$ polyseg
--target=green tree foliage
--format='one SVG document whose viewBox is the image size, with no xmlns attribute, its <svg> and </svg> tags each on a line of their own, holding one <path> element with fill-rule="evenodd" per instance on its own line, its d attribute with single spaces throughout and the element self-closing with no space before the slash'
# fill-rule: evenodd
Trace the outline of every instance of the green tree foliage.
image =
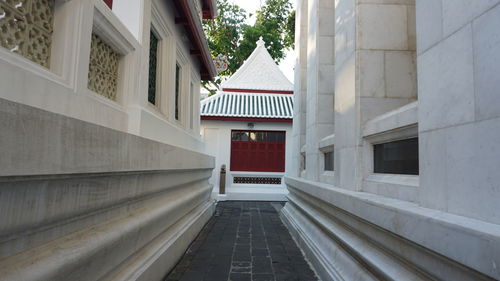
<svg viewBox="0 0 500 281">
<path fill-rule="evenodd" d="M 235 69 L 234 66 L 236 61 L 239 61 L 237 50 L 241 39 L 241 35 L 243 31 L 244 23 L 247 17 L 246 12 L 237 5 L 230 4 L 228 0 L 218 0 L 218 17 L 213 20 L 204 20 L 203 25 L 210 49 L 213 57 L 215 57 L 220 54 L 226 55 L 229 60 L 229 68 L 228 72 L 234 73 Z"/>
<path fill-rule="evenodd" d="M 218 0 L 218 17 L 214 20 L 208 20 L 204 21 L 204 28 L 213 57 L 222 54 L 227 56 L 229 61 L 229 65 L 227 70 L 219 74 L 219 76 L 213 84 L 218 87 L 223 77 L 232 75 L 244 62 L 256 47 L 256 42 L 261 35 L 266 43 L 267 49 L 277 64 L 284 58 L 287 49 L 293 48 L 294 44 L 295 22 L 295 11 L 292 11 L 292 6 L 289 0 L 266 0 L 265 4 L 256 12 L 256 21 L 254 25 L 244 24 L 247 16 L 245 11 L 237 5 L 230 3 L 229 0 Z M 204 87 L 214 92 L 214 89 L 205 84 Z"/>
<path fill-rule="evenodd" d="M 288 18 L 286 23 L 286 27 L 285 42 L 293 48 L 295 41 L 295 22 L 296 12 L 294 9 L 290 14 Z"/>
<path fill-rule="evenodd" d="M 295 30 L 289 30 L 288 22 L 291 14 L 292 6 L 289 0 L 266 0 L 265 4 L 261 9 L 257 11 L 256 23 L 251 27 L 244 29 L 242 44 L 247 43 L 252 45 L 252 49 L 247 56 L 252 52 L 260 35 L 262 36 L 266 44 L 268 50 L 274 60 L 278 63 L 284 58 L 286 49 L 293 47 L 293 42 L 288 39 L 290 31 L 291 32 Z"/>
</svg>

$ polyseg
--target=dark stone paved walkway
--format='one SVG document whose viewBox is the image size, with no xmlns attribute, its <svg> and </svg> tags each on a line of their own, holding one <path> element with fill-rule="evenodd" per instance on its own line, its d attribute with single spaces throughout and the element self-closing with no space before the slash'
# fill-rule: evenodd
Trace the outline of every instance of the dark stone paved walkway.
<svg viewBox="0 0 500 281">
<path fill-rule="evenodd" d="M 258 202 L 220 202 L 217 207 L 216 215 L 210 220 L 190 247 L 182 259 L 164 280 L 166 281 L 295 281 L 316 281 L 317 279 L 281 220 L 275 206 L 281 207 L 282 203 Z"/>
</svg>

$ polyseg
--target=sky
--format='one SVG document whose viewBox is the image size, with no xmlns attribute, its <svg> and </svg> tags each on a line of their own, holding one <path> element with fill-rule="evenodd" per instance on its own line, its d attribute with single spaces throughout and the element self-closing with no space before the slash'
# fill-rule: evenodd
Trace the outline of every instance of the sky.
<svg viewBox="0 0 500 281">
<path fill-rule="evenodd" d="M 279 66 L 281 70 L 289 80 L 293 83 L 294 76 L 294 72 L 293 67 L 294 67 L 295 59 L 294 50 L 288 50 L 284 59 L 281 61 Z M 229 1 L 239 6 L 244 9 L 249 13 L 255 14 L 255 11 L 259 9 L 265 2 L 265 0 L 231 0 Z M 255 17 L 252 17 L 246 20 L 248 24 L 253 24 L 255 21 Z M 295 9 L 295 0 L 290 0 L 290 1 Z"/>
</svg>

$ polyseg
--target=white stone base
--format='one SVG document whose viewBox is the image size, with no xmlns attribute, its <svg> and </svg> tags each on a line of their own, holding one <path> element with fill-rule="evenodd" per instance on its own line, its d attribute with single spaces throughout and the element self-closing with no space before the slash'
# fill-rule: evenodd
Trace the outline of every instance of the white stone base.
<svg viewBox="0 0 500 281">
<path fill-rule="evenodd" d="M 225 193 L 227 194 L 219 194 L 217 190 L 212 193 L 212 197 L 218 201 L 226 201 L 230 200 L 241 201 L 287 201 L 287 197 L 288 191 L 280 186 L 281 187 L 275 187 L 263 186 L 261 187 L 252 185 L 251 187 L 244 187 L 232 188 Z"/>
<path fill-rule="evenodd" d="M 285 223 L 304 251 L 322 280 L 447 280 L 451 281 L 492 280 L 498 279 L 500 273 L 496 267 L 500 259 L 500 234 L 499 228 L 484 222 L 419 207 L 411 203 L 369 194 L 339 189 L 328 185 L 296 178 L 285 178 L 290 191 L 288 202 L 282 210 L 282 218 Z M 491 264 L 481 263 L 484 259 L 491 260 Z"/>
<path fill-rule="evenodd" d="M 215 206 L 214 202 L 207 202 L 191 212 L 154 241 L 149 246 L 138 252 L 129 261 L 118 268 L 104 280 L 141 280 L 145 281 L 154 280 L 162 280 L 166 275 L 176 264 L 183 255 L 190 244 L 196 237 L 207 222 L 213 215 L 215 210 Z"/>
</svg>

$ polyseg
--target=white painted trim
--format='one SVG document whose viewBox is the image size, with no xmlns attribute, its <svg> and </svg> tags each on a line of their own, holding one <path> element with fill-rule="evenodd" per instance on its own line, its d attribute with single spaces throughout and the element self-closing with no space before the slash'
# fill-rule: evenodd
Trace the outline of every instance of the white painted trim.
<svg viewBox="0 0 500 281">
<path fill-rule="evenodd" d="M 72 85 L 61 76 L 38 64 L 20 55 L 12 52 L 0 46 L 0 58 L 3 60 L 24 70 L 32 73 L 42 78 L 56 83 L 60 85 L 68 88 L 72 88 Z"/>
<path fill-rule="evenodd" d="M 151 1 L 151 22 L 157 30 L 156 31 L 160 33 L 160 35 L 163 39 L 167 37 L 173 36 L 173 33 L 171 29 L 165 20 L 161 15 L 161 13 L 160 9 L 156 3 L 155 1 Z"/>
<path fill-rule="evenodd" d="M 366 122 L 362 130 L 363 137 L 373 144 L 409 138 L 418 135 L 418 101 L 416 101 L 381 115 Z"/>
<path fill-rule="evenodd" d="M 335 171 L 324 171 L 324 168 L 323 171 L 319 176 L 320 182 L 322 182 L 328 184 L 334 184 L 335 176 Z"/>
<path fill-rule="evenodd" d="M 323 152 L 329 152 L 333 150 L 333 147 L 335 143 L 335 135 L 333 134 L 324 138 L 319 141 L 319 149 Z"/>
<path fill-rule="evenodd" d="M 146 104 L 152 109 L 156 111 L 163 116 L 162 118 L 168 120 L 168 102 L 170 79 L 168 78 L 171 73 L 169 67 L 172 63 L 173 60 L 170 54 L 172 52 L 171 48 L 173 39 L 173 32 L 162 15 L 160 9 L 155 1 L 151 1 L 151 16 L 150 29 L 155 33 L 159 40 L 158 45 L 156 80 L 156 104 L 154 105 L 148 102 L 146 96 Z M 148 49 L 147 56 L 148 66 L 149 68 L 149 47 Z M 149 46 L 150 39 L 148 34 L 147 46 Z M 149 79 L 145 80 L 149 83 Z"/>
<path fill-rule="evenodd" d="M 375 173 L 370 175 L 364 180 L 375 182 L 392 184 L 408 186 L 409 187 L 418 187 L 419 185 L 419 176 L 417 175 L 409 175 L 389 174 L 385 174 Z"/>
<path fill-rule="evenodd" d="M 116 51 L 122 55 L 125 55 L 137 49 L 139 45 L 139 43 L 126 27 L 106 5 L 103 1 L 97 0 L 99 1 L 95 1 L 93 23 L 93 32 L 100 36 L 102 40 L 111 46 Z"/>
<path fill-rule="evenodd" d="M 363 191 L 391 198 L 413 202 L 418 202 L 419 175 L 381 174 L 379 173 L 373 173 L 365 178 L 362 185 Z"/>
</svg>

